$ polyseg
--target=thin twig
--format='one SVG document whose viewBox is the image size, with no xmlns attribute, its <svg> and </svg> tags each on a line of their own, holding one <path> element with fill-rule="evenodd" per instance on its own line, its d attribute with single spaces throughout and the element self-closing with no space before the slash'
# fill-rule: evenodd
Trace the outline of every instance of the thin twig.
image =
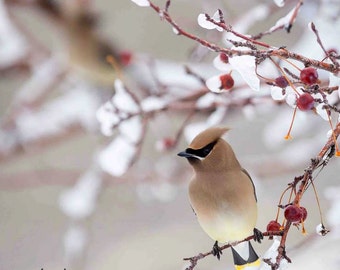
<svg viewBox="0 0 340 270">
<path fill-rule="evenodd" d="M 199 37 L 184 30 L 175 22 L 167 11 L 162 9 L 151 1 L 150 1 L 150 7 L 160 15 L 164 19 L 171 25 L 175 28 L 178 34 L 186 37 L 197 42 L 203 46 L 212 50 L 216 52 L 220 52 L 224 53 L 230 57 L 235 56 L 239 56 L 248 55 L 253 56 L 256 58 L 267 58 L 270 56 L 276 56 L 281 58 L 292 59 L 296 60 L 302 63 L 306 66 L 313 66 L 319 69 L 323 69 L 336 74 L 340 72 L 340 68 L 333 64 L 327 63 L 314 59 L 308 58 L 302 55 L 289 51 L 284 48 L 273 49 L 271 46 L 265 43 L 257 41 L 241 34 L 229 28 L 223 23 L 214 22 L 219 26 L 222 27 L 225 31 L 229 31 L 234 34 L 240 37 L 245 39 L 245 40 L 264 47 L 269 50 L 244 50 L 232 49 L 221 47 L 204 39 Z"/>
</svg>

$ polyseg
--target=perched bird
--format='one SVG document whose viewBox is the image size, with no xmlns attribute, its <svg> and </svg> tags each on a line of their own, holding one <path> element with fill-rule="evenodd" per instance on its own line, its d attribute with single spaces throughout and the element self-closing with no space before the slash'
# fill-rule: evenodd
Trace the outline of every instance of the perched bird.
<svg viewBox="0 0 340 270">
<path fill-rule="evenodd" d="M 196 136 L 186 150 L 177 154 L 187 159 L 195 171 L 189 186 L 189 196 L 191 205 L 203 230 L 215 241 L 213 248 L 213 254 L 219 259 L 222 252 L 217 243 L 228 243 L 232 244 L 254 234 L 254 239 L 260 242 L 263 237 L 262 233 L 255 228 L 257 217 L 257 200 L 255 191 L 255 187 L 247 171 L 242 168 L 235 155 L 231 147 L 225 140 L 220 137 L 230 129 L 219 127 L 212 127 L 202 132 Z M 236 269 L 257 269 L 261 263 L 249 240 L 232 246 L 232 252 Z"/>
</svg>

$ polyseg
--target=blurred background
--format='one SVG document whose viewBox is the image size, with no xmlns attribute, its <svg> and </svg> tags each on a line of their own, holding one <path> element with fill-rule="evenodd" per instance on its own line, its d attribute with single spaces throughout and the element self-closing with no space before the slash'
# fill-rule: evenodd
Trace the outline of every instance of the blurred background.
<svg viewBox="0 0 340 270">
<path fill-rule="evenodd" d="M 292 108 L 265 101 L 247 107 L 236 103 L 225 106 L 221 117 L 220 108 L 214 103 L 198 113 L 195 109 L 195 101 L 209 93 L 199 78 L 206 79 L 217 73 L 211 62 L 216 55 L 183 37 L 175 35 L 170 26 L 149 8 L 141 8 L 130 1 L 52 0 L 0 0 L 0 7 L 0 232 L 0 269 L 13 270 L 101 269 L 185 269 L 187 264 L 183 259 L 211 249 L 213 242 L 200 228 L 190 207 L 187 195 L 187 187 L 192 172 L 187 162 L 175 156 L 187 146 L 189 138 L 208 123 L 221 124 L 233 127 L 226 137 L 234 149 L 240 161 L 253 177 L 259 200 L 259 218 L 257 227 L 264 232 L 269 221 L 275 218 L 279 197 L 290 181 L 301 174 L 327 141 L 328 122 L 311 113 L 298 114 L 292 134 L 294 139 L 287 142 L 283 138 L 291 122 Z M 308 217 L 305 224 L 307 235 L 292 227 L 288 240 L 288 255 L 293 262 L 288 269 L 339 269 L 340 221 L 339 170 L 340 160 L 334 158 L 317 177 L 316 184 L 325 221 L 331 232 L 324 237 L 317 235 L 314 228 L 321 222 L 315 197 L 311 189 L 304 195 L 303 202 L 308 211 Z M 203 1 L 181 0 L 173 2 L 170 11 L 177 22 L 188 31 L 222 44 L 223 37 L 218 33 L 201 29 L 197 24 L 197 15 L 202 12 L 212 14 L 220 7 L 232 25 L 240 25 L 251 18 L 247 29 L 254 34 L 268 29 L 296 5 L 296 1 L 288 1 L 281 9 L 271 1 Z M 282 46 L 318 59 L 321 53 L 313 35 L 307 28 L 308 21 L 314 20 L 328 45 L 339 50 L 339 3 L 335 1 L 307 1 L 303 6 L 290 34 L 281 32 L 265 37 L 265 41 L 277 46 Z M 211 256 L 202 260 L 195 269 L 233 269 L 230 251 L 226 249 L 220 262 Z M 137 107 L 143 110 L 143 117 L 118 122 L 111 116 L 119 111 L 121 117 L 134 114 Z M 261 255 L 272 245 L 269 239 L 254 245 Z M 266 16 L 259 13 L 265 5 L 269 11 Z M 184 66 L 190 67 L 194 75 L 186 74 Z M 234 101 L 241 99 L 242 95 L 230 94 Z M 111 65 L 106 62 L 106 55 L 112 55 Z M 118 78 L 123 82 L 125 88 L 114 82 Z M 328 80 L 328 74 L 322 73 L 320 78 Z M 111 100 L 114 93 L 122 99 Z M 165 1 L 154 1 L 164 7 Z"/>
</svg>

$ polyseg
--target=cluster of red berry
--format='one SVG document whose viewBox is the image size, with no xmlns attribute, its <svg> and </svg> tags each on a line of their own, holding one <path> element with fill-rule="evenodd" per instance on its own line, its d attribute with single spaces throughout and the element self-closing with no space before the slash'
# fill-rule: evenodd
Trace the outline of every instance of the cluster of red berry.
<svg viewBox="0 0 340 270">
<path fill-rule="evenodd" d="M 318 73 L 316 69 L 312 67 L 309 67 L 302 69 L 300 73 L 300 81 L 307 85 L 312 85 L 318 82 Z M 305 93 L 301 95 L 300 95 L 297 100 L 297 107 L 301 110 L 303 111 L 310 110 L 315 107 L 314 106 L 314 99 L 309 93 Z"/>
<path fill-rule="evenodd" d="M 295 224 L 297 224 L 301 223 L 305 221 L 307 217 L 307 211 L 305 207 L 294 205 L 289 205 L 285 208 L 284 212 L 284 216 L 286 220 L 291 222 Z M 267 227 L 267 231 L 277 232 L 282 230 L 283 226 L 276 220 L 272 220 L 268 223 Z"/>
<path fill-rule="evenodd" d="M 316 69 L 312 67 L 306 67 L 300 71 L 300 81 L 304 84 L 309 86 L 318 83 L 318 73 Z M 307 93 L 302 93 L 304 94 L 299 95 L 296 102 L 297 107 L 302 111 L 305 111 L 310 110 L 314 108 L 314 99 L 311 94 Z M 285 89 L 289 84 L 285 76 L 279 76 L 274 80 L 274 84 L 279 87 Z"/>
</svg>

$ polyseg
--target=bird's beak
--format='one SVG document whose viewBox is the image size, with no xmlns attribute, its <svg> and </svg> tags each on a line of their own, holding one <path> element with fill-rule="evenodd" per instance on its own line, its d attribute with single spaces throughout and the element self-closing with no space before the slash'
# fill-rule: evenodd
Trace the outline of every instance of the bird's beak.
<svg viewBox="0 0 340 270">
<path fill-rule="evenodd" d="M 187 151 L 181 151 L 183 152 L 179 152 L 177 155 L 181 157 L 190 158 L 198 158 L 194 155 L 186 152 Z"/>
</svg>

